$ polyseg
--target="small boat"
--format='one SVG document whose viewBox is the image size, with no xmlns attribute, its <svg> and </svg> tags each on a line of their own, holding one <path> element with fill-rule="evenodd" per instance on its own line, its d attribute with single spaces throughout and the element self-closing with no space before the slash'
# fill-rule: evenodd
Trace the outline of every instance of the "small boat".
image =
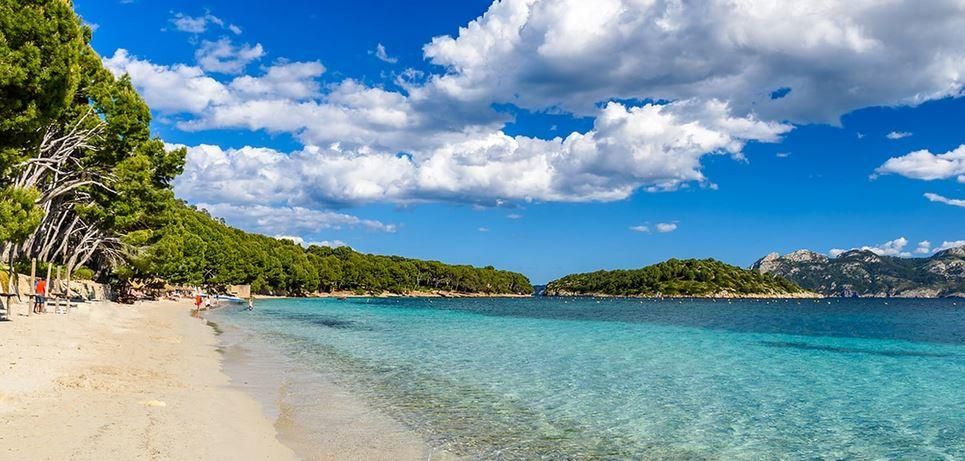
<svg viewBox="0 0 965 461">
<path fill-rule="evenodd" d="M 243 303 L 246 301 L 245 300 L 239 297 L 227 295 L 214 295 L 213 299 L 221 301 L 225 301 L 239 303 Z"/>
</svg>

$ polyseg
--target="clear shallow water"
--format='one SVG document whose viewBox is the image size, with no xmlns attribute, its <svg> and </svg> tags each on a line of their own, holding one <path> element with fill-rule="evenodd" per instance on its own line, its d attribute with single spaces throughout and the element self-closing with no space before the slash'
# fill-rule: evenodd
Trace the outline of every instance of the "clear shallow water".
<svg viewBox="0 0 965 461">
<path fill-rule="evenodd" d="M 528 299 L 328 299 L 259 301 L 253 313 L 240 309 L 221 310 L 214 318 L 255 333 L 293 360 L 331 376 L 379 408 L 421 432 L 431 443 L 475 459 L 965 459 L 965 302 L 947 300 L 713 301 L 661 301 L 534 298 Z"/>
</svg>

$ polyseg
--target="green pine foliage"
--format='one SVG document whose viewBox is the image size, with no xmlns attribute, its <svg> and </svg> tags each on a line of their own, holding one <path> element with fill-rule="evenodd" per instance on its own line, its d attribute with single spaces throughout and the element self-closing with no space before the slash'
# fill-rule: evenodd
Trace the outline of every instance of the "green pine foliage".
<svg viewBox="0 0 965 461">
<path fill-rule="evenodd" d="M 182 204 L 173 208 L 166 218 L 167 224 L 150 235 L 142 234 L 142 251 L 132 258 L 132 265 L 123 270 L 125 276 L 132 278 L 160 277 L 172 283 L 225 285 L 232 284 L 251 284 L 253 291 L 263 294 L 303 296 L 318 292 L 348 291 L 363 294 L 398 293 L 439 290 L 469 293 L 494 294 L 531 294 L 532 290 L 529 280 L 521 274 L 487 267 L 479 268 L 466 265 L 450 265 L 435 261 L 426 261 L 393 256 L 363 254 L 346 247 L 335 248 L 315 246 L 305 249 L 291 241 L 248 233 L 231 227 L 201 211 Z"/>
<path fill-rule="evenodd" d="M 549 283 L 546 289 L 547 295 L 598 295 L 621 296 L 711 296 L 726 293 L 736 295 L 774 295 L 800 293 L 801 289 L 785 279 L 733 266 L 711 259 L 672 259 L 639 269 L 604 271 L 569 275 Z"/>
<path fill-rule="evenodd" d="M 22 159 L 26 148 L 37 147 L 38 133 L 43 126 L 61 115 L 72 98 L 81 78 L 78 68 L 89 35 L 72 10 L 71 3 L 66 1 L 20 0 L 0 0 L 0 176 L 8 174 L 13 164 Z"/>
<path fill-rule="evenodd" d="M 38 195 L 35 190 L 12 187 L 6 180 L 16 165 L 38 146 L 41 128 L 62 115 L 80 82 L 79 65 L 88 34 L 76 17 L 69 2 L 36 0 L 26 1 L 0 0 L 0 242 L 20 242 L 38 226 L 43 215 L 34 205 Z"/>
<path fill-rule="evenodd" d="M 34 205 L 39 194 L 34 190 L 19 188 L 4 189 L 0 195 L 0 232 L 0 242 L 20 242 L 30 234 L 39 224 L 43 216 L 43 211 Z"/>
</svg>

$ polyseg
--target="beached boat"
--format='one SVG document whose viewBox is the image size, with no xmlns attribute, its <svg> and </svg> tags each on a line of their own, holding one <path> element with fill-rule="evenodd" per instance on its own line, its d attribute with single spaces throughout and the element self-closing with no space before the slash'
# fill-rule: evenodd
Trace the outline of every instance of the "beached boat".
<svg viewBox="0 0 965 461">
<path fill-rule="evenodd" d="M 241 298 L 236 296 L 224 295 L 216 295 L 211 298 L 219 301 L 223 301 L 239 303 L 243 303 L 246 301 Z"/>
</svg>

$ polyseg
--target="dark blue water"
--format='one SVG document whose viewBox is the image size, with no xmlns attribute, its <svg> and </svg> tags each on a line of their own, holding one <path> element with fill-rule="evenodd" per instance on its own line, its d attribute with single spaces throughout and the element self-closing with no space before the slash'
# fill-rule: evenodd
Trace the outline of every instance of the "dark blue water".
<svg viewBox="0 0 965 461">
<path fill-rule="evenodd" d="M 965 459 L 965 304 L 960 300 L 776 300 L 706 301 L 535 298 L 529 299 L 418 299 L 276 300 L 259 302 L 254 312 L 231 310 L 220 313 L 221 319 L 262 336 L 302 363 L 337 375 L 340 382 L 433 441 L 469 458 L 486 459 Z"/>
</svg>

